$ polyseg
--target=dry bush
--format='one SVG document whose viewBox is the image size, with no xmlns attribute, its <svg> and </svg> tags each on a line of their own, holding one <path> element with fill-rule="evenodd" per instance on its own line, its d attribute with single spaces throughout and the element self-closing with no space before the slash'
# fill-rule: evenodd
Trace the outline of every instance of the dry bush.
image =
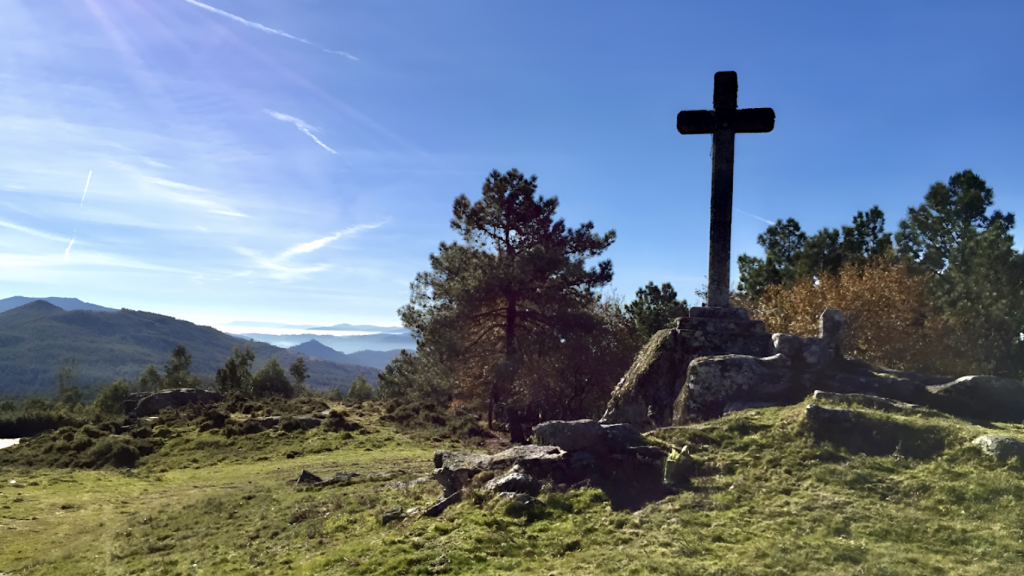
<svg viewBox="0 0 1024 576">
<path fill-rule="evenodd" d="M 839 308 L 847 320 L 845 352 L 872 364 L 902 370 L 938 374 L 956 374 L 970 372 L 972 365 L 960 344 L 964 339 L 928 302 L 926 277 L 911 274 L 905 264 L 884 259 L 878 259 L 860 267 L 846 266 L 838 274 L 804 279 L 788 288 L 778 285 L 769 286 L 759 301 L 750 307 L 753 316 L 764 321 L 768 331 L 789 333 L 805 336 L 818 336 L 818 316 L 827 308 Z"/>
</svg>

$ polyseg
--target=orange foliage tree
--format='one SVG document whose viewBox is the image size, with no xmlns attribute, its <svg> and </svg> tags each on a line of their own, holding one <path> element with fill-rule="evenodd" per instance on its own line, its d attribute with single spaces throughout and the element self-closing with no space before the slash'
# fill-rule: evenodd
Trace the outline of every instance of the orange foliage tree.
<svg viewBox="0 0 1024 576">
<path fill-rule="evenodd" d="M 860 266 L 844 265 L 838 273 L 805 278 L 788 287 L 781 285 L 770 285 L 756 302 L 739 302 L 749 308 L 754 317 L 764 321 L 767 331 L 789 333 L 804 336 L 817 336 L 819 315 L 828 307 L 841 310 L 846 320 L 846 353 L 875 365 L 901 370 L 938 374 L 959 374 L 972 371 L 973 367 L 964 351 L 965 335 L 960 333 L 929 304 L 927 278 L 912 274 L 906 263 L 878 257 Z"/>
</svg>

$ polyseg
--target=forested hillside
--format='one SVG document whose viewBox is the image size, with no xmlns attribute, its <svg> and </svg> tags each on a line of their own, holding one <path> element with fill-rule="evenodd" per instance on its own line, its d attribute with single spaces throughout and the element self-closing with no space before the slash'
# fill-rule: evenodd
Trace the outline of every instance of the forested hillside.
<svg viewBox="0 0 1024 576">
<path fill-rule="evenodd" d="M 193 356 L 192 372 L 209 382 L 236 345 L 244 345 L 245 341 L 212 328 L 153 313 L 123 309 L 114 313 L 83 310 L 65 311 L 44 301 L 35 301 L 0 314 L 0 394 L 23 394 L 51 392 L 55 385 L 55 374 L 61 365 L 74 358 L 78 384 L 84 385 L 108 382 L 122 378 L 133 382 L 150 363 L 161 369 L 169 361 L 171 352 L 176 345 L 183 344 Z M 327 389 L 339 385 L 343 391 L 361 371 L 372 384 L 376 382 L 377 368 L 313 359 L 308 364 L 310 377 L 307 383 L 314 389 Z M 273 355 L 286 367 L 297 357 L 297 353 L 264 343 L 252 342 L 257 368 Z"/>
</svg>

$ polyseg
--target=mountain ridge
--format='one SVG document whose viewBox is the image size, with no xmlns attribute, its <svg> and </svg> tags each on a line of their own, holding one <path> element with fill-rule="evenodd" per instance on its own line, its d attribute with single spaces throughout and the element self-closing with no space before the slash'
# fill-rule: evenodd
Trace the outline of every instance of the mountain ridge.
<svg viewBox="0 0 1024 576">
<path fill-rule="evenodd" d="M 308 356 L 340 362 L 345 362 L 360 365 L 371 366 L 383 370 L 390 361 L 401 352 L 401 348 L 387 351 L 363 350 L 348 354 L 338 351 L 323 344 L 314 338 L 304 343 L 289 347 L 288 350 Z"/>
<path fill-rule="evenodd" d="M 110 312 L 118 311 L 116 309 L 85 302 L 77 298 L 56 297 L 36 298 L 20 296 L 13 296 L 8 298 L 0 299 L 0 313 L 16 308 L 35 301 L 43 301 L 53 305 L 65 311 L 80 310 L 109 311 Z"/>
<path fill-rule="evenodd" d="M 183 344 L 193 357 L 192 372 L 210 383 L 235 346 L 245 346 L 245 340 L 209 327 L 154 313 L 124 309 L 112 312 L 89 310 L 65 311 L 50 303 L 38 300 L 0 313 L 0 394 L 50 393 L 54 388 L 56 371 L 66 359 L 74 358 L 79 374 L 78 383 L 83 385 L 105 383 L 121 378 L 134 382 L 149 363 L 161 367 L 169 361 L 171 352 L 177 344 Z M 306 382 L 314 389 L 324 390 L 337 386 L 344 391 L 360 372 L 373 384 L 379 371 L 376 367 L 324 360 L 309 363 L 310 379 Z M 253 371 L 274 356 L 286 368 L 298 356 L 296 352 L 261 342 L 251 342 L 256 356 Z"/>
</svg>

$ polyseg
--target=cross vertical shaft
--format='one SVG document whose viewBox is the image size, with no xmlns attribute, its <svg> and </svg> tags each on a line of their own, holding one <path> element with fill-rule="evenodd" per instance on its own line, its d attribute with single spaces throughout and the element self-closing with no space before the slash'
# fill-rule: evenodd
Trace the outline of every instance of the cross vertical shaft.
<svg viewBox="0 0 1024 576">
<path fill-rule="evenodd" d="M 713 104 L 717 122 L 712 141 L 711 216 L 709 243 L 709 267 L 707 305 L 713 307 L 728 307 L 731 259 L 731 227 L 735 133 L 734 119 L 736 108 L 738 87 L 736 73 L 720 72 L 715 75 Z"/>
<path fill-rule="evenodd" d="M 729 307 L 729 281 L 731 262 L 731 223 L 735 133 L 769 132 L 773 129 L 775 117 L 773 109 L 768 108 L 746 109 L 737 110 L 738 79 L 735 72 L 717 72 L 714 79 L 714 109 L 709 111 L 681 111 L 677 117 L 677 129 L 682 134 L 712 134 L 712 184 L 707 307 Z"/>
</svg>

